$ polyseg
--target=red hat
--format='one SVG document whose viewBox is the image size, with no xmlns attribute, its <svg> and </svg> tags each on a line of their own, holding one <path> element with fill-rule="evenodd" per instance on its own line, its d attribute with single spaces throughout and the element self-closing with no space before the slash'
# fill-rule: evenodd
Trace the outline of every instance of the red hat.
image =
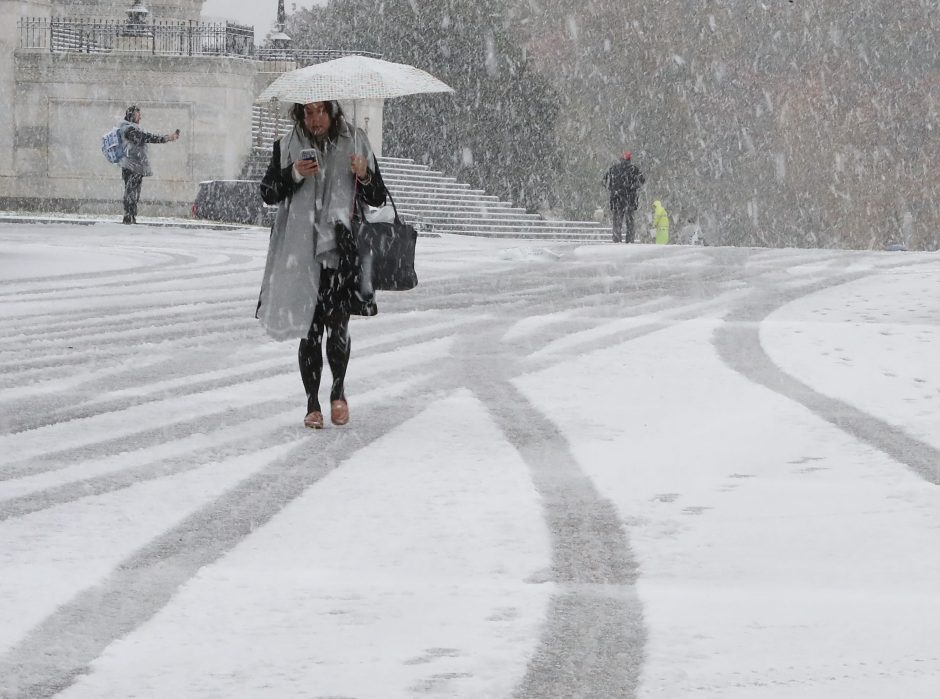
<svg viewBox="0 0 940 699">
<path fill-rule="evenodd" d="M 622 159 L 626 160 L 630 160 L 632 157 L 632 152 L 630 151 L 624 151 L 622 155 Z"/>
</svg>

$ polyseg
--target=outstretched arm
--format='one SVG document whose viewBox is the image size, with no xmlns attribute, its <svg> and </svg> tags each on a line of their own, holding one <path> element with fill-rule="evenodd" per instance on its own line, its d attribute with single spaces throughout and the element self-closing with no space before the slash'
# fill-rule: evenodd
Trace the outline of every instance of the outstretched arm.
<svg viewBox="0 0 940 699">
<path fill-rule="evenodd" d="M 128 141 L 137 145 L 142 145 L 148 143 L 165 143 L 177 140 L 179 136 L 178 132 L 167 135 L 158 135 L 147 132 L 135 127 L 131 127 L 126 130 L 123 137 Z"/>
</svg>

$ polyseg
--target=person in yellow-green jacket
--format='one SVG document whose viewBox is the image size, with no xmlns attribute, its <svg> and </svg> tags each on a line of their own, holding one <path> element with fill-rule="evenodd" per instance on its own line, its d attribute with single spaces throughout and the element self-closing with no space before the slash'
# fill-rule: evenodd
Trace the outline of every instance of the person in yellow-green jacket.
<svg viewBox="0 0 940 699">
<path fill-rule="evenodd" d="M 654 216 L 653 214 L 653 224 L 655 231 L 655 244 L 668 244 L 669 240 L 669 217 L 660 200 L 655 200 L 653 203 Z"/>
</svg>

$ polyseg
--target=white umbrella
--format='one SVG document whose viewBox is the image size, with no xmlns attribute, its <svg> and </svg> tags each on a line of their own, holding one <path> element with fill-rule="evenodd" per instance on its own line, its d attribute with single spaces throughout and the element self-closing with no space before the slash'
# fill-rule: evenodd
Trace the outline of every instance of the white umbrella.
<svg viewBox="0 0 940 699">
<path fill-rule="evenodd" d="M 413 94 L 453 92 L 452 88 L 428 73 L 413 66 L 357 55 L 351 55 L 287 72 L 280 76 L 258 96 L 256 102 L 264 102 L 274 99 L 302 104 L 331 100 L 383 99 Z"/>
<path fill-rule="evenodd" d="M 357 124 L 358 100 L 371 99 L 383 99 L 413 94 L 455 92 L 452 88 L 428 73 L 411 65 L 396 63 L 359 55 L 351 55 L 287 72 L 281 75 L 258 96 L 256 102 L 267 102 L 273 100 L 303 104 L 331 100 L 353 100 L 353 122 Z"/>
</svg>

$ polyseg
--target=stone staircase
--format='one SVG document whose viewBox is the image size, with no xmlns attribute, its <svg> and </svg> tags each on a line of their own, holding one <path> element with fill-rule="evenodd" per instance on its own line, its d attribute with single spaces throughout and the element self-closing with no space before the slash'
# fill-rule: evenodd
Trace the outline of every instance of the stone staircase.
<svg viewBox="0 0 940 699">
<path fill-rule="evenodd" d="M 551 240 L 605 241 L 610 237 L 609 227 L 592 221 L 549 220 L 499 199 L 445 174 L 406 158 L 379 157 L 378 162 L 385 182 L 403 219 L 409 221 L 420 231 L 500 238 L 521 238 Z M 267 115 L 262 107 L 255 106 L 253 122 L 253 150 L 242 172 L 242 179 L 260 180 L 266 169 L 274 139 L 289 127 L 283 118 L 277 121 Z"/>
<path fill-rule="evenodd" d="M 412 159 L 382 157 L 378 159 L 384 180 L 400 213 L 428 222 L 434 232 L 493 237 L 568 240 L 605 240 L 609 238 L 609 229 L 595 222 L 548 220 L 470 186 L 429 167 L 415 163 Z"/>
</svg>

